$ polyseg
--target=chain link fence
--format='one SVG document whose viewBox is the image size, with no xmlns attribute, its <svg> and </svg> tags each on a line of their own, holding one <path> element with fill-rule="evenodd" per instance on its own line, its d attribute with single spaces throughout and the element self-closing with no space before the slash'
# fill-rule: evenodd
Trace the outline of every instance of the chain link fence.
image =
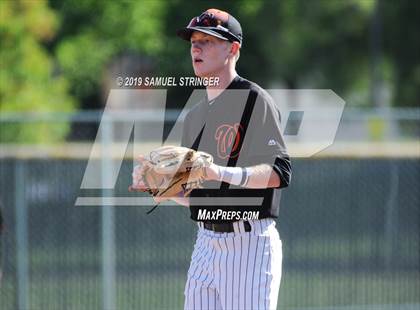
<svg viewBox="0 0 420 310">
<path fill-rule="evenodd" d="M 76 198 L 85 196 L 136 197 L 140 194 L 126 192 L 131 179 L 132 161 L 129 155 L 123 162 L 115 188 L 111 190 L 81 190 L 80 186 L 101 116 L 94 112 L 73 115 L 47 115 L 41 116 L 1 115 L 0 129 L 5 130 L 10 124 L 68 122 L 70 130 L 65 144 L 36 146 L 7 143 L 0 144 L 0 197 L 6 227 L 1 237 L 1 255 L 3 274 L 0 291 L 0 309 L 103 309 L 111 303 L 117 309 L 181 309 L 183 305 L 183 291 L 197 226 L 189 219 L 188 209 L 178 206 L 161 206 L 150 215 L 146 215 L 149 206 L 119 206 L 114 208 L 75 206 Z M 376 145 L 377 141 L 403 147 L 387 153 L 388 148 L 378 148 L 373 154 L 353 156 L 334 153 L 334 147 L 313 157 L 293 160 L 293 184 L 283 192 L 277 225 L 283 242 L 284 262 L 278 309 L 418 309 L 420 302 L 420 213 L 419 112 L 398 110 L 389 114 L 376 112 L 368 119 L 365 112 L 345 111 L 336 142 L 345 143 L 350 155 L 355 142 Z M 173 111 L 166 114 L 167 129 L 175 122 L 179 112 Z M 149 114 L 146 130 L 152 128 L 153 119 Z M 350 135 L 357 126 L 358 134 Z"/>
</svg>

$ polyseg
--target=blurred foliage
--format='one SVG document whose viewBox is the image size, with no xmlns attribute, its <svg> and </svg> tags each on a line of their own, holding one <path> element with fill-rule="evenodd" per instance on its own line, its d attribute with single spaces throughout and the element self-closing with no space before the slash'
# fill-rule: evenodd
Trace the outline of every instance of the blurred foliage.
<svg viewBox="0 0 420 310">
<path fill-rule="evenodd" d="M 420 43 L 417 32 L 420 27 L 420 2 L 408 0 L 395 1 L 385 0 L 319 0 L 315 1 L 297 0 L 275 0 L 207 1 L 163 0 L 115 1 L 89 0 L 0 1 L 1 61 L 0 110 L 70 110 L 74 105 L 72 98 L 76 98 L 81 108 L 100 108 L 110 87 L 115 87 L 109 72 L 111 66 L 122 59 L 124 55 L 132 55 L 141 63 L 144 59 L 153 66 L 151 74 L 177 76 L 193 75 L 188 43 L 179 39 L 175 34 L 176 30 L 185 26 L 192 17 L 211 7 L 216 7 L 229 12 L 240 20 L 244 31 L 244 42 L 238 66 L 238 73 L 266 87 L 287 88 L 331 88 L 346 100 L 349 105 L 372 106 L 372 88 L 374 75 L 379 79 L 379 84 L 391 94 L 390 104 L 400 106 L 418 106 L 420 98 Z M 181 108 L 190 90 L 183 88 L 172 88 L 169 105 Z M 64 129 L 57 137 L 64 134 Z"/>
<path fill-rule="evenodd" d="M 420 99 L 420 41 L 416 30 L 420 28 L 420 2 L 408 0 L 397 1 L 381 0 L 319 0 L 315 1 L 297 0 L 282 1 L 278 0 L 263 1 L 245 0 L 232 2 L 220 1 L 201 1 L 192 3 L 177 0 L 166 2 L 163 30 L 163 35 L 157 34 L 167 45 L 156 57 L 159 61 L 158 71 L 163 75 L 193 75 L 189 55 L 189 46 L 176 37 L 175 30 L 185 26 L 191 18 L 210 7 L 215 7 L 228 11 L 240 20 L 244 33 L 243 50 L 238 65 L 238 73 L 267 87 L 302 88 L 323 88 L 332 89 L 346 99 L 349 105 L 357 105 L 372 106 L 373 70 L 378 71 L 380 92 L 389 92 L 393 96 L 388 100 L 383 96 L 383 105 L 410 106 L 418 106 Z M 379 28 L 378 33 L 374 34 L 373 23 L 377 13 Z M 379 52 L 374 57 L 372 49 L 374 44 Z M 378 68 L 373 68 L 376 61 Z"/>
<path fill-rule="evenodd" d="M 76 101 L 68 94 L 68 83 L 64 77 L 54 74 L 54 59 L 41 43 L 52 39 L 59 24 L 58 16 L 48 7 L 46 1 L 0 1 L 0 111 L 40 112 L 55 111 L 72 111 Z M 54 142 L 60 140 L 67 134 L 69 126 L 65 124 L 38 123 L 30 126 L 19 124 L 2 124 L 0 135 L 0 142 Z"/>
<path fill-rule="evenodd" d="M 227 2 L 223 0 L 191 2 L 179 0 L 164 1 L 160 0 L 150 1 L 50 0 L 50 6 L 55 9 L 62 21 L 56 37 L 51 45 L 62 71 L 71 84 L 72 93 L 81 101 L 101 91 L 106 69 L 115 58 L 127 52 L 137 53 L 138 57 L 148 57 L 154 60 L 156 74 L 191 75 L 192 71 L 189 55 L 189 46 L 176 37 L 175 30 L 186 25 L 191 18 L 210 7 L 217 7 L 228 11 L 239 18 L 243 26 L 245 39 L 238 72 L 268 87 L 275 85 L 290 88 L 305 88 L 310 87 L 331 88 L 345 97 L 357 92 L 356 103 L 370 105 L 369 93 L 371 89 L 371 43 L 372 21 L 377 0 L 323 0 L 313 1 L 297 0 L 281 1 L 277 0 L 265 1 L 246 0 Z M 418 97 L 419 61 L 415 56 L 420 46 L 415 34 L 419 26 L 416 16 L 420 6 L 416 1 L 405 0 L 397 2 L 383 0 L 379 2 L 381 31 L 379 40 L 381 75 L 385 88 L 396 84 L 394 102 L 400 105 L 413 105 Z M 403 33 L 409 40 L 400 40 Z"/>
<path fill-rule="evenodd" d="M 100 92 L 106 68 L 113 58 L 127 51 L 136 52 L 143 56 L 157 57 L 163 48 L 163 43 L 161 31 L 164 21 L 163 16 L 165 1 L 129 1 L 75 0 L 62 1 L 58 0 L 50 0 L 51 6 L 62 16 L 62 24 L 55 43 L 55 48 L 58 61 L 65 75 L 71 82 L 73 94 L 82 100 L 96 92 Z"/>
<path fill-rule="evenodd" d="M 419 37 L 420 23 L 420 1 L 415 1 L 406 0 L 402 1 L 381 1 L 384 38 L 384 53 L 392 62 L 394 73 L 391 81 L 395 84 L 394 101 L 395 105 L 420 106 L 420 41 Z"/>
</svg>

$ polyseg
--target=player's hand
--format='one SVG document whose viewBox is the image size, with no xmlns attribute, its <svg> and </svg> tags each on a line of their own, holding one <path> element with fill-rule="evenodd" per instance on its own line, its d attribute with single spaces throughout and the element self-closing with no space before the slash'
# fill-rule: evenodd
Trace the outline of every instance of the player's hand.
<svg viewBox="0 0 420 310">
<path fill-rule="evenodd" d="M 147 189 L 143 180 L 143 174 L 145 166 L 146 161 L 147 161 L 143 155 L 139 155 L 141 156 L 138 156 L 137 160 L 139 164 L 137 165 L 133 168 L 132 177 L 132 184 L 129 188 L 129 191 L 143 191 Z"/>
<path fill-rule="evenodd" d="M 132 176 L 132 184 L 129 188 L 129 191 L 136 191 L 143 192 L 147 190 L 147 187 L 144 182 L 143 179 L 144 171 L 146 163 L 147 165 L 147 160 L 144 155 L 139 155 L 137 159 L 138 163 L 133 169 Z M 152 197 L 157 204 L 166 200 L 168 199 L 164 197 L 152 196 Z"/>
</svg>

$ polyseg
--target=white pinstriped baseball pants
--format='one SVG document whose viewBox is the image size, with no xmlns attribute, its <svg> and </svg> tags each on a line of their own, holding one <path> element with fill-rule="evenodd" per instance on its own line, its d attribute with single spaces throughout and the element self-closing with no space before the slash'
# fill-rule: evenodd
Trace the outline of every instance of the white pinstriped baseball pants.
<svg viewBox="0 0 420 310">
<path fill-rule="evenodd" d="M 243 222 L 234 222 L 234 233 L 218 233 L 204 229 L 200 222 L 196 242 L 193 251 L 185 289 L 185 300 L 184 309 L 189 310 L 203 309 L 238 310 L 259 309 L 263 310 L 276 309 L 282 269 L 282 245 L 273 219 L 263 219 L 249 222 L 252 228 L 251 232 L 245 232 Z"/>
</svg>

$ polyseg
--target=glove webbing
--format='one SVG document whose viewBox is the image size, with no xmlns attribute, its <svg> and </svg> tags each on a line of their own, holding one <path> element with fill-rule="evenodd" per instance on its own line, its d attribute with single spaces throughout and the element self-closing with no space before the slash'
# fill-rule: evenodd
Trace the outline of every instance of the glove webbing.
<svg viewBox="0 0 420 310">
<path fill-rule="evenodd" d="M 179 177 L 176 181 L 171 184 L 173 185 L 169 187 L 164 190 L 161 194 L 162 196 L 165 193 L 184 178 L 181 177 L 183 176 Z M 160 203 L 157 203 L 154 207 L 147 212 L 147 214 L 150 214 L 151 213 L 158 207 Z M 149 184 L 145 184 L 149 187 L 150 189 L 150 185 Z M 152 194 L 152 190 L 150 190 L 151 195 Z"/>
</svg>

